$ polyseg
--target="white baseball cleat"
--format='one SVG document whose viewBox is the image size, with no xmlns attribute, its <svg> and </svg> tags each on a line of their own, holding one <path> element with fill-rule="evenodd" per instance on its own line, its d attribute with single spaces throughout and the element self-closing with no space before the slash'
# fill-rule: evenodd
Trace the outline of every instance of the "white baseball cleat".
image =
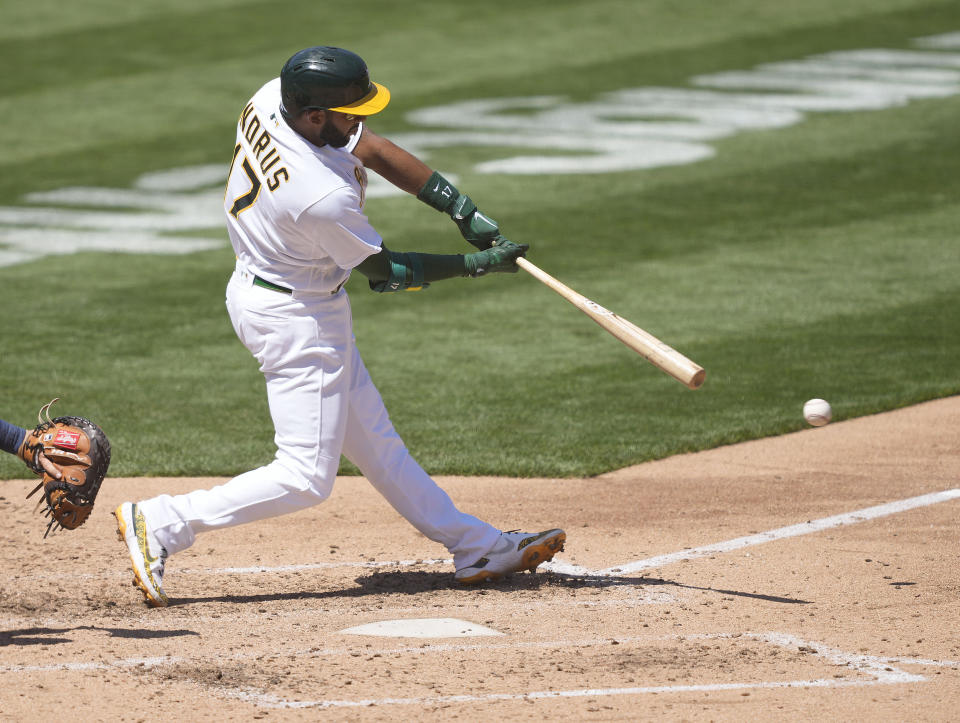
<svg viewBox="0 0 960 723">
<path fill-rule="evenodd" d="M 126 544 L 129 553 L 134 574 L 134 585 L 141 590 L 148 605 L 152 607 L 167 607 L 168 599 L 162 588 L 162 579 L 167 552 L 157 541 L 154 535 L 148 530 L 143 514 L 135 503 L 123 502 L 113 513 L 117 520 L 117 537 Z"/>
<path fill-rule="evenodd" d="M 541 563 L 551 560 L 556 553 L 563 550 L 566 536 L 562 529 L 552 529 L 537 533 L 503 532 L 495 545 L 479 560 L 472 565 L 458 569 L 455 574 L 455 581 L 464 584 L 473 584 L 488 580 L 497 580 L 503 577 L 522 570 L 534 571 Z"/>
</svg>

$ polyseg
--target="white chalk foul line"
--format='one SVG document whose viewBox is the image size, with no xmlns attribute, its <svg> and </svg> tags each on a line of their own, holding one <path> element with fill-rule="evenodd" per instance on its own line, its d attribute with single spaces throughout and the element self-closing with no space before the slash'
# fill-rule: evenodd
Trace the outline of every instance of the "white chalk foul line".
<svg viewBox="0 0 960 723">
<path fill-rule="evenodd" d="M 677 562 L 731 551 L 754 545 L 813 533 L 832 528 L 859 523 L 889 515 L 960 498 L 960 487 L 919 496 L 803 523 L 793 525 L 696 548 L 688 549 L 631 562 L 599 570 L 593 570 L 556 559 L 541 565 L 539 570 L 584 577 L 607 577 L 660 567 Z M 311 563 L 277 566 L 261 566 L 214 568 L 188 568 L 177 570 L 177 575 L 263 574 L 344 568 L 373 569 L 447 565 L 453 562 L 451 558 L 430 558 L 426 559 L 358 562 L 347 561 Z M 37 573 L 26 575 L 16 574 L 15 579 L 61 579 L 62 575 Z M 89 573 L 75 576 L 81 578 L 101 578 L 104 574 Z M 127 575 L 128 572 L 111 572 L 109 576 Z M 0 580 L 8 577 L 0 575 Z"/>
<path fill-rule="evenodd" d="M 857 687 L 906 681 L 881 680 L 867 681 L 853 681 L 826 679 L 812 679 L 795 681 L 771 682 L 659 686 L 553 691 L 534 691 L 514 694 L 500 693 L 481 695 L 463 695 L 411 698 L 390 698 L 359 700 L 289 701 L 270 694 L 265 694 L 254 691 L 240 691 L 225 693 L 225 697 L 240 699 L 268 708 L 317 708 L 321 709 L 399 705 L 431 706 L 447 704 L 534 700 L 556 698 L 602 697 L 667 693 L 708 692 L 781 688 L 799 688 L 822 687 L 826 688 Z"/>
<path fill-rule="evenodd" d="M 960 498 L 960 490 L 956 488 L 905 499 L 820 519 L 792 525 L 705 546 L 678 551 L 595 571 L 557 561 L 543 564 L 540 569 L 572 575 L 605 577 L 656 568 L 677 562 L 722 553 L 769 542 L 813 533 L 833 528 L 860 523 L 901 512 Z"/>
<path fill-rule="evenodd" d="M 137 667 L 149 668 L 186 662 L 186 659 L 169 656 L 159 657 L 127 658 L 104 662 L 72 662 L 42 665 L 10 665 L 0 666 L 0 673 L 5 674 L 64 671 L 83 671 L 119 669 Z"/>
<path fill-rule="evenodd" d="M 397 567 L 428 566 L 453 563 L 452 559 L 420 559 L 416 560 L 378 561 L 355 562 L 347 561 L 323 563 L 310 563 L 280 566 L 258 566 L 205 569 L 186 569 L 178 571 L 178 574 L 257 574 L 263 573 L 294 572 L 309 570 L 315 570 L 343 568 L 367 568 L 372 569 Z"/>
<path fill-rule="evenodd" d="M 504 650 L 570 649 L 604 645 L 638 643 L 679 639 L 676 635 L 643 636 L 559 639 L 540 641 L 510 641 L 502 643 L 438 643 L 402 646 L 375 650 L 382 655 L 418 655 L 456 653 L 468 653 L 477 651 Z M 197 661 L 188 657 L 172 656 L 136 657 L 96 662 L 66 662 L 41 665 L 0 665 L 0 673 L 23 673 L 80 670 L 105 670 L 135 667 L 157 667 Z M 356 644 L 336 647 L 278 648 L 271 651 L 276 656 L 313 659 L 320 658 L 355 657 L 357 650 Z M 241 661 L 263 658 L 263 650 L 256 651 L 216 655 L 218 661 Z M 725 637 L 721 634 L 713 637 Z"/>
<path fill-rule="evenodd" d="M 891 659 L 851 654 L 837 649 L 782 633 L 759 633 L 741 635 L 779 647 L 805 649 L 813 655 L 835 665 L 843 665 L 867 677 L 855 680 L 831 678 L 822 678 L 786 681 L 756 681 L 687 685 L 670 685 L 499 693 L 400 698 L 375 698 L 355 700 L 290 700 L 248 687 L 234 690 L 214 689 L 215 694 L 246 701 L 264 708 L 298 709 L 309 708 L 322 709 L 405 705 L 428 706 L 462 703 L 480 703 L 565 698 L 623 696 L 668 693 L 705 692 L 787 688 L 834 688 L 926 682 L 927 678 L 890 666 Z M 689 636 L 676 636 L 672 639 L 726 639 L 741 637 L 740 634 L 705 634 Z M 954 661 L 923 661 L 919 660 L 903 660 L 906 663 L 945 665 Z"/>
<path fill-rule="evenodd" d="M 956 488 L 905 499 L 820 519 L 792 525 L 705 546 L 683 550 L 598 570 L 592 570 L 556 559 L 540 566 L 540 570 L 580 576 L 606 577 L 660 567 L 677 562 L 731 551 L 754 545 L 813 533 L 832 528 L 860 523 L 885 516 L 960 498 L 960 488 Z M 354 563 L 348 562 L 318 563 L 270 567 L 260 566 L 198 570 L 180 570 L 178 574 L 250 574 L 284 572 L 343 567 L 374 568 L 451 564 L 451 559 L 424 559 L 384 562 L 375 561 Z"/>
<path fill-rule="evenodd" d="M 430 559 L 369 561 L 349 561 L 306 563 L 277 566 L 266 566 L 262 565 L 239 567 L 209 568 L 189 568 L 177 569 L 176 575 L 242 575 L 265 574 L 346 568 L 361 569 L 401 568 L 405 567 L 447 565 L 454 563 L 452 558 L 428 558 Z M 16 574 L 0 575 L 0 580 L 63 580 L 63 573 L 40 573 L 22 574 L 18 572 Z M 112 577 L 121 577 L 128 578 L 130 574 L 129 569 L 92 573 L 79 573 L 71 576 L 72 579 L 100 579 Z"/>
<path fill-rule="evenodd" d="M 664 693 L 715 692 L 760 689 L 857 687 L 924 682 L 927 677 L 895 668 L 893 664 L 938 667 L 958 667 L 960 661 L 919 658 L 870 656 L 846 652 L 814 641 L 808 641 L 789 634 L 772 632 L 768 633 L 714 633 L 686 635 L 642 636 L 525 642 L 512 641 L 500 644 L 438 644 L 419 646 L 403 646 L 388 650 L 379 650 L 380 654 L 417 655 L 497 649 L 565 648 L 617 644 L 747 638 L 783 648 L 805 650 L 826 663 L 844 666 L 863 677 L 856 679 L 820 678 L 785 681 L 752 681 L 687 685 L 668 685 L 497 693 L 481 695 L 454 695 L 430 697 L 308 700 L 293 700 L 250 687 L 230 689 L 205 686 L 216 696 L 246 701 L 261 708 L 282 709 L 330 709 L 375 706 L 428 705 L 564 698 L 631 696 Z M 161 667 L 191 662 L 187 657 L 166 656 L 150 658 L 128 658 L 105 662 L 78 662 L 43 665 L 22 665 L 0 666 L 0 673 L 10 674 L 55 671 L 80 671 Z M 356 654 L 355 646 L 344 646 L 335 648 L 316 648 L 276 653 L 307 658 L 324 658 Z M 262 651 L 227 655 L 223 660 L 260 659 Z"/>
<path fill-rule="evenodd" d="M 815 642 L 800 639 L 788 634 L 772 633 L 716 633 L 677 635 L 597 637 L 535 641 L 510 641 L 502 643 L 441 643 L 402 646 L 376 650 L 381 655 L 411 655 L 416 656 L 498 650 L 575 649 L 616 644 L 627 645 L 640 643 L 647 644 L 660 641 L 749 638 L 786 648 L 806 649 L 834 664 L 844 665 L 865 674 L 875 676 L 878 681 L 856 681 L 852 684 L 912 682 L 901 676 L 908 675 L 890 666 L 894 664 L 954 668 L 960 666 L 960 661 L 900 656 L 871 656 L 849 653 Z M 167 656 L 122 658 L 109 661 L 79 661 L 34 665 L 0 665 L 0 674 L 12 674 L 63 671 L 111 670 L 133 668 L 153 668 L 195 662 L 195 658 Z M 355 656 L 357 649 L 355 645 L 337 647 L 283 648 L 272 651 L 276 656 L 313 659 Z M 262 650 L 216 656 L 219 661 L 241 661 L 263 658 Z M 653 692 L 654 688 L 646 687 L 629 690 Z M 734 684 L 740 687 L 755 685 L 755 683 Z M 249 698 L 251 689 L 247 688 L 243 696 Z M 622 692 L 629 689 L 610 689 Z M 682 690 L 679 686 L 669 690 Z"/>
</svg>

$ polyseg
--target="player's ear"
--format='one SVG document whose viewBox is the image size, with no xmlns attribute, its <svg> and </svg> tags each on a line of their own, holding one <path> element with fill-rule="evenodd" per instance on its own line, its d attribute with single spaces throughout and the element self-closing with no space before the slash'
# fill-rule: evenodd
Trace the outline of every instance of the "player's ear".
<svg viewBox="0 0 960 723">
<path fill-rule="evenodd" d="M 326 111 L 319 109 L 311 109 L 305 113 L 307 120 L 311 125 L 320 126 L 324 125 L 326 118 Z"/>
</svg>

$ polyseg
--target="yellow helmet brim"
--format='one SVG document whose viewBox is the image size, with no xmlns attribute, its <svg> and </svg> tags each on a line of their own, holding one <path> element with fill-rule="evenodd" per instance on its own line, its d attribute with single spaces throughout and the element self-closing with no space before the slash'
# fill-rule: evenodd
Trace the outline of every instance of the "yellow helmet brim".
<svg viewBox="0 0 960 723">
<path fill-rule="evenodd" d="M 375 82 L 371 82 L 372 89 L 368 94 L 356 101 L 347 105 L 337 107 L 329 108 L 329 110 L 354 115 L 367 116 L 375 114 L 383 110 L 388 104 L 390 100 L 390 91 L 384 86 Z"/>
</svg>

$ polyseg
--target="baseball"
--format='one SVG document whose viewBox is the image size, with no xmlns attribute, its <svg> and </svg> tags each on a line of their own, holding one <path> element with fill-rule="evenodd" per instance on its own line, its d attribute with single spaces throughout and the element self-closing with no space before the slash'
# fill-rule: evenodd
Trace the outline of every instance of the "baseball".
<svg viewBox="0 0 960 723">
<path fill-rule="evenodd" d="M 809 399 L 803 406 L 803 415 L 806 421 L 811 425 L 817 427 L 823 426 L 829 423 L 832 417 L 832 410 L 830 404 L 826 401 L 822 399 Z"/>
</svg>

